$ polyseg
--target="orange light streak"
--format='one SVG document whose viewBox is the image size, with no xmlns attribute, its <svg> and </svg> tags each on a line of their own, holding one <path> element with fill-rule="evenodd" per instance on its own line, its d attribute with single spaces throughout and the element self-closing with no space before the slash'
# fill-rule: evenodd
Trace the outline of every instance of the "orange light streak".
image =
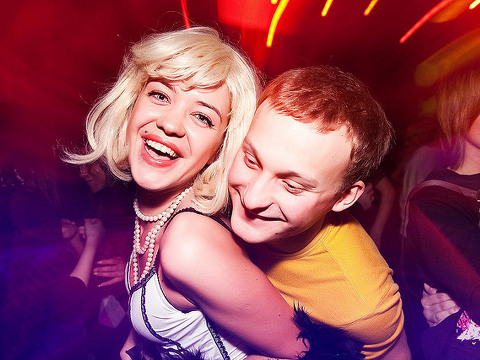
<svg viewBox="0 0 480 360">
<path fill-rule="evenodd" d="M 322 11 L 321 16 L 324 17 L 326 16 L 330 8 L 332 3 L 333 3 L 333 0 L 327 0 Z"/>
<path fill-rule="evenodd" d="M 426 13 L 412 28 L 405 33 L 400 40 L 399 39 L 400 44 L 404 43 L 407 39 L 423 25 L 434 16 L 443 9 L 455 0 L 444 0 L 439 2 L 436 6 Z"/>
<path fill-rule="evenodd" d="M 480 0 L 476 0 L 474 1 L 469 5 L 469 9 L 471 10 L 475 8 L 476 6 L 480 4 Z"/>
<path fill-rule="evenodd" d="M 188 10 L 186 0 L 181 0 L 181 5 L 183 18 L 185 26 L 186 29 L 190 29 L 191 27 L 189 19 Z"/>
<path fill-rule="evenodd" d="M 289 1 L 290 0 L 280 0 L 280 2 L 272 18 L 268 33 L 266 45 L 267 47 L 271 47 L 273 42 L 273 38 L 275 33 L 276 28 L 281 17 Z"/>
<path fill-rule="evenodd" d="M 370 4 L 367 7 L 364 12 L 364 16 L 368 16 L 379 0 L 371 0 Z"/>
</svg>

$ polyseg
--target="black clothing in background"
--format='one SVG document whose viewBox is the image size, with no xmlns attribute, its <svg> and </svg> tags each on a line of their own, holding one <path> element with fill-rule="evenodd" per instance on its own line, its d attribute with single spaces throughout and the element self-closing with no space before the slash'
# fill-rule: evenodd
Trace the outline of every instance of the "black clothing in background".
<svg viewBox="0 0 480 360">
<path fill-rule="evenodd" d="M 417 295 L 416 301 L 420 302 L 424 282 L 451 296 L 461 307 L 460 313 L 450 316 L 458 318 L 464 310 L 478 324 L 480 324 L 480 257 L 479 204 L 475 199 L 441 186 L 428 186 L 418 191 L 410 198 L 404 261 L 409 289 Z M 445 358 L 447 352 L 453 352 L 452 358 L 460 359 L 472 357 L 472 345 L 479 342 L 477 341 L 455 339 L 460 335 L 458 328 L 448 328 L 447 323 L 456 326 L 457 322 L 451 319 L 443 325 L 429 329 L 419 307 L 417 314 L 406 314 L 406 322 L 413 318 L 418 322 L 416 327 L 425 329 L 427 338 L 425 356 L 430 358 L 444 347 L 445 352 L 432 358 Z M 446 169 L 435 171 L 425 180 L 443 180 L 476 191 L 480 190 L 480 174 L 470 175 L 460 175 L 452 171 Z M 474 354 L 480 359 L 480 349 L 478 345 L 473 347 Z"/>
</svg>

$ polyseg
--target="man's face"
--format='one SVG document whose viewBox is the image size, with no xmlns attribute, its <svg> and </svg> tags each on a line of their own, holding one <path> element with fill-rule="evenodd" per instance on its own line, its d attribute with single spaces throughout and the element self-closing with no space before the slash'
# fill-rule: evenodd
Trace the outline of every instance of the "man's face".
<svg viewBox="0 0 480 360">
<path fill-rule="evenodd" d="M 337 192 L 341 186 L 344 175 L 350 160 L 352 145 L 347 135 L 345 127 L 325 133 L 318 132 L 313 125 L 299 122 L 290 117 L 278 113 L 270 107 L 268 102 L 264 102 L 258 109 L 250 129 L 241 148 L 237 154 L 229 174 L 229 188 L 232 201 L 232 211 L 231 224 L 235 233 L 249 243 L 272 243 L 284 244 L 294 239 L 299 244 L 304 242 L 322 227 L 325 215 L 332 209 L 338 211 L 335 207 L 340 200 Z"/>
</svg>

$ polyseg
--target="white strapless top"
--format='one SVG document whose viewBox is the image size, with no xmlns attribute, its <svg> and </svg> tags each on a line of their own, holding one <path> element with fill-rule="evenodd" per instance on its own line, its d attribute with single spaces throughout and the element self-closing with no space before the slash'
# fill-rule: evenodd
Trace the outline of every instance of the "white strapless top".
<svg viewBox="0 0 480 360">
<path fill-rule="evenodd" d="M 144 279 L 130 289 L 128 279 L 128 271 L 126 271 L 126 281 L 129 292 L 129 312 L 133 327 L 142 336 L 158 345 L 168 343 L 168 348 L 183 348 L 189 350 L 199 350 L 206 359 L 214 360 L 221 359 L 244 359 L 247 355 L 247 347 L 237 338 L 215 327 L 213 323 L 207 319 L 201 311 L 196 310 L 184 312 L 177 309 L 166 299 L 161 287 L 155 266 Z"/>
</svg>

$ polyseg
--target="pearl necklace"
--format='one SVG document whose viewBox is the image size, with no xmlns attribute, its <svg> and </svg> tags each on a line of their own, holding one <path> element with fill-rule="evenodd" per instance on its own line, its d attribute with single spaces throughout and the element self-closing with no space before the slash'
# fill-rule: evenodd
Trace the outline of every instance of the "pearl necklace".
<svg viewBox="0 0 480 360">
<path fill-rule="evenodd" d="M 160 214 L 153 216 L 144 215 L 140 210 L 138 204 L 138 199 L 134 199 L 133 207 L 136 215 L 134 232 L 133 249 L 131 257 L 133 269 L 133 275 L 134 285 L 143 279 L 148 273 L 152 267 L 155 244 L 156 236 L 160 229 L 165 225 L 167 221 L 172 215 L 182 200 L 191 189 L 191 186 L 177 196 L 168 208 Z M 145 222 L 158 222 L 147 234 L 143 246 L 141 245 L 140 234 L 141 232 L 139 219 Z M 145 264 L 145 267 L 139 279 L 137 271 L 139 270 L 138 261 L 139 255 L 143 255 L 148 250 L 147 260 Z"/>
</svg>

